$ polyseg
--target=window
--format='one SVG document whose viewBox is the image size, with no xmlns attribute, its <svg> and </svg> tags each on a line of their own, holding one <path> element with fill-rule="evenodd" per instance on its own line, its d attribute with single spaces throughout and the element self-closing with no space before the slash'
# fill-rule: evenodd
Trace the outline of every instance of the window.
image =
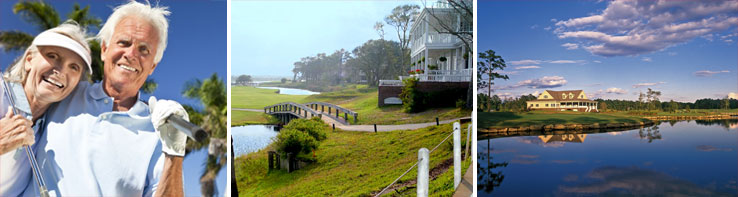
<svg viewBox="0 0 738 197">
<path fill-rule="evenodd" d="M 562 99 L 567 99 L 567 95 L 564 93 L 562 93 Z"/>
<path fill-rule="evenodd" d="M 580 95 L 579 97 L 580 99 L 583 98 L 583 95 Z"/>
<path fill-rule="evenodd" d="M 544 95 L 544 98 L 548 98 L 548 95 Z"/>
<path fill-rule="evenodd" d="M 545 104 L 546 107 L 549 107 L 549 104 Z"/>
<path fill-rule="evenodd" d="M 574 96 L 572 93 L 571 93 L 569 93 L 569 98 L 572 98 L 573 100 Z"/>
<path fill-rule="evenodd" d="M 539 104 L 535 104 L 536 107 L 539 107 Z"/>
<path fill-rule="evenodd" d="M 530 104 L 530 107 L 533 107 L 533 104 Z"/>
</svg>

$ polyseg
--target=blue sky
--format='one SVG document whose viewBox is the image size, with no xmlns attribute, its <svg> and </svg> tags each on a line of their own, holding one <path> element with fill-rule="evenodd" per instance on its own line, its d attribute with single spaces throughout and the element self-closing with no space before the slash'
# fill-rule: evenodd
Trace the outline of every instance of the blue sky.
<svg viewBox="0 0 738 197">
<path fill-rule="evenodd" d="M 738 1 L 674 1 L 660 2 L 655 1 L 635 2 L 607 1 L 520 1 L 514 2 L 478 1 L 478 51 L 494 50 L 507 62 L 507 68 L 502 72 L 509 75 L 509 80 L 495 80 L 494 94 L 505 96 L 540 93 L 546 90 L 559 90 L 582 89 L 591 98 L 637 100 L 637 94 L 651 88 L 662 92 L 661 101 L 669 100 L 694 102 L 698 98 L 721 98 L 730 94 L 733 98 L 738 90 L 738 49 L 737 45 Z"/>
<path fill-rule="evenodd" d="M 325 53 L 329 54 L 341 49 L 350 51 L 371 39 L 376 39 L 380 37 L 373 28 L 374 24 L 379 21 L 384 22 L 384 17 L 390 14 L 392 9 L 399 5 L 412 4 L 423 4 L 418 1 L 313 1 L 306 2 L 297 1 L 233 1 L 231 5 L 232 13 L 232 33 L 231 37 L 232 45 L 232 75 L 238 75 L 245 74 L 263 76 L 292 76 L 293 63 L 299 61 L 301 57 L 314 56 L 319 53 Z M 396 29 L 385 24 L 385 39 L 397 41 Z"/>
<path fill-rule="evenodd" d="M 153 94 L 158 98 L 175 100 L 182 103 L 201 107 L 198 101 L 182 98 L 181 92 L 186 81 L 193 79 L 205 79 L 216 73 L 225 82 L 227 75 L 227 8 L 226 1 L 180 1 L 176 3 L 166 0 L 161 0 L 158 5 L 167 6 L 172 13 L 168 18 L 170 22 L 168 44 L 167 48 L 161 61 L 151 77 L 155 79 L 159 86 Z M 184 170 L 185 174 L 186 195 L 200 196 L 199 178 L 203 169 L 204 154 L 194 154 L 185 159 Z M 30 25 L 12 12 L 12 6 L 18 1 L 0 1 L 0 30 L 20 30 L 35 35 L 39 33 L 35 26 Z M 112 12 L 112 8 L 128 1 L 78 1 L 82 6 L 89 5 L 93 15 L 105 21 Z M 74 1 L 48 1 L 55 7 L 64 20 L 68 12 L 72 10 Z M 11 53 L 6 53 L 0 50 L 0 68 L 4 70 L 23 52 Z M 224 168 L 219 174 L 216 182 L 219 194 L 223 195 L 226 182 L 226 171 Z M 143 99 L 147 100 L 149 95 L 141 95 Z M 98 30 L 94 29 L 91 33 L 96 34 Z"/>
</svg>

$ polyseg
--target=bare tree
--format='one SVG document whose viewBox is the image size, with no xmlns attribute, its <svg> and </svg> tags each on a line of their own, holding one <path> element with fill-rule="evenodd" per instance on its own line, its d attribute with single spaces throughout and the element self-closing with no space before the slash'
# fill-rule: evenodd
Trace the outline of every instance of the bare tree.
<svg viewBox="0 0 738 197">
<path fill-rule="evenodd" d="M 389 25 L 393 26 L 397 30 L 397 34 L 400 44 L 400 46 L 404 53 L 408 49 L 409 41 L 409 34 L 408 32 L 411 25 L 415 22 L 418 11 L 421 8 L 417 5 L 406 5 L 397 6 L 393 9 L 391 14 L 385 17 L 385 22 Z"/>
<path fill-rule="evenodd" d="M 376 22 L 374 26 L 374 30 L 375 29 L 382 40 L 384 39 L 384 34 L 385 36 L 384 29 L 383 31 L 384 24 L 380 22 Z"/>
</svg>

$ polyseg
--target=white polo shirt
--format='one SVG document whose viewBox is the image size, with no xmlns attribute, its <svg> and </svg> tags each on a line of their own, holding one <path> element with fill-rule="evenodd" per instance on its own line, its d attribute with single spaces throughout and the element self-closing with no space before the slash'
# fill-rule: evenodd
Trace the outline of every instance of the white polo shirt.
<svg viewBox="0 0 738 197">
<path fill-rule="evenodd" d="M 139 100 L 128 112 L 118 112 L 112 111 L 114 99 L 104 92 L 101 83 L 90 84 L 81 81 L 72 94 L 47 112 L 46 129 L 36 143 L 36 155 L 48 188 L 50 196 L 152 196 L 158 184 L 164 163 L 164 157 L 159 139 L 150 120 L 149 107 Z M 38 190 L 35 183 L 30 182 L 24 192 L 24 196 L 38 196 Z"/>
</svg>

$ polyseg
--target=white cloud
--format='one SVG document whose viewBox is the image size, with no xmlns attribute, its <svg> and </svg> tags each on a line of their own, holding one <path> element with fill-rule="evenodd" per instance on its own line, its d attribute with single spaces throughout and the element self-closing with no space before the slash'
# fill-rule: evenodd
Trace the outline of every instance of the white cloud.
<svg viewBox="0 0 738 197">
<path fill-rule="evenodd" d="M 644 54 L 662 50 L 669 47 L 689 41 L 697 37 L 710 36 L 735 26 L 738 22 L 738 1 L 734 0 L 699 1 L 658 1 L 644 0 L 640 1 L 620 0 L 610 1 L 606 9 L 594 15 L 566 20 L 556 22 L 557 29 L 553 32 L 561 39 L 571 38 L 580 40 L 591 41 L 591 45 L 582 47 L 593 54 L 603 56 L 627 56 Z"/>
<path fill-rule="evenodd" d="M 533 69 L 542 68 L 538 66 L 519 66 L 517 67 L 513 68 L 517 70 L 522 69 Z"/>
<path fill-rule="evenodd" d="M 728 97 L 732 99 L 738 99 L 738 94 L 734 93 L 735 92 L 730 92 L 729 94 L 728 92 Z"/>
<path fill-rule="evenodd" d="M 627 92 L 628 91 L 620 88 L 612 87 L 610 88 L 609 88 L 605 91 L 606 93 L 617 94 L 626 94 Z"/>
<path fill-rule="evenodd" d="M 593 62 L 596 63 L 602 63 L 602 62 L 598 60 L 594 60 Z"/>
<path fill-rule="evenodd" d="M 556 64 L 571 64 L 580 63 L 584 63 L 584 60 L 554 60 L 550 61 L 546 61 L 549 63 Z"/>
<path fill-rule="evenodd" d="M 500 88 L 501 89 L 512 89 L 517 88 L 526 87 L 534 89 L 549 88 L 553 88 L 560 87 L 566 84 L 567 80 L 560 76 L 544 76 L 544 77 L 537 79 L 531 79 L 518 82 L 516 85 L 508 86 Z"/>
<path fill-rule="evenodd" d="M 530 27 L 531 29 L 535 29 L 539 26 L 537 24 Z"/>
<path fill-rule="evenodd" d="M 512 65 L 516 65 L 531 64 L 539 64 L 542 62 L 539 60 L 519 60 L 517 61 L 512 61 L 508 64 Z"/>
<path fill-rule="evenodd" d="M 670 56 L 674 56 L 678 54 L 677 52 L 668 52 L 669 57 Z"/>
<path fill-rule="evenodd" d="M 723 73 L 727 73 L 731 72 L 727 70 L 717 71 L 701 70 L 703 71 L 696 71 L 694 74 L 694 75 L 702 77 L 709 77 L 715 74 Z"/>
<path fill-rule="evenodd" d="M 578 44 L 572 43 L 564 43 L 566 44 L 562 44 L 561 46 L 566 47 L 567 50 L 572 50 L 577 49 L 579 48 Z"/>
<path fill-rule="evenodd" d="M 653 86 L 663 84 L 665 84 L 665 82 L 653 82 L 649 83 L 641 83 L 633 85 L 633 88 L 637 88 L 649 86 Z"/>
<path fill-rule="evenodd" d="M 499 74 L 510 75 L 516 75 L 520 72 L 518 71 L 500 71 Z"/>
<path fill-rule="evenodd" d="M 552 29 L 552 27 L 550 26 L 548 26 L 544 28 L 544 30 L 548 31 Z"/>
<path fill-rule="evenodd" d="M 652 62 L 652 59 L 649 57 L 644 57 L 643 56 L 642 61 L 647 62 Z"/>
<path fill-rule="evenodd" d="M 550 19 L 551 22 L 557 22 L 558 20 L 554 18 Z"/>
</svg>

